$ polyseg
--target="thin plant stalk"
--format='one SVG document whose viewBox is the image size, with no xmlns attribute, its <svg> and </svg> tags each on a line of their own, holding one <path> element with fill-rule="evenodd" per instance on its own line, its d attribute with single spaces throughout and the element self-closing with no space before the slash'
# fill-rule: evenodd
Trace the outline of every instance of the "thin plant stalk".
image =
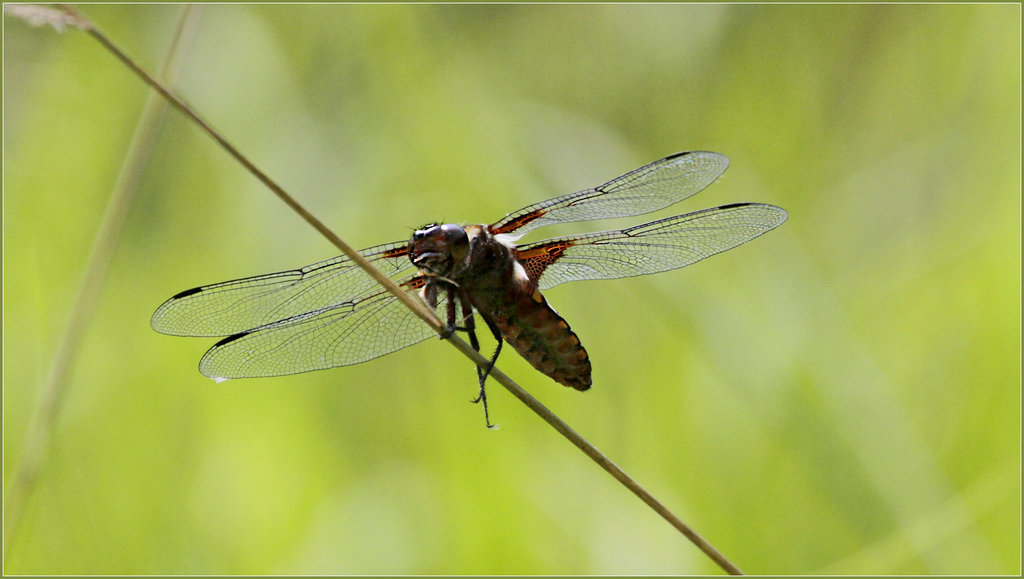
<svg viewBox="0 0 1024 579">
<path fill-rule="evenodd" d="M 188 117 L 284 202 L 376 281 L 426 322 L 440 335 L 446 334 L 446 325 L 422 301 L 400 288 L 305 209 L 280 186 L 258 168 L 190 106 L 158 80 L 148 73 L 90 21 L 69 5 L 59 5 L 77 24 L 91 35 L 176 108 Z M 494 367 L 491 376 L 515 396 L 666 520 L 718 565 L 729 574 L 740 575 L 741 571 L 722 554 L 668 509 L 649 492 L 567 424 L 498 369 Z M 484 367 L 489 361 L 455 334 L 446 339 L 479 366 Z"/>
<path fill-rule="evenodd" d="M 160 125 L 168 108 L 167 102 L 154 91 L 147 98 L 98 230 L 66 325 L 61 335 L 19 456 L 11 476 L 4 503 L 3 552 L 5 558 L 23 520 L 27 504 L 35 489 L 39 474 L 51 445 L 61 407 L 70 386 L 68 377 L 94 314 L 130 206 L 143 171 L 150 157 Z M 199 9 L 190 5 L 182 15 L 162 72 L 162 76 L 170 85 L 176 78 L 197 26 Z M 78 26 L 77 18 L 48 19 L 44 6 L 27 7 L 27 15 L 18 14 L 17 10 L 7 12 L 12 15 L 25 17 L 32 24 L 51 23 L 58 31 L 67 26 Z"/>
</svg>

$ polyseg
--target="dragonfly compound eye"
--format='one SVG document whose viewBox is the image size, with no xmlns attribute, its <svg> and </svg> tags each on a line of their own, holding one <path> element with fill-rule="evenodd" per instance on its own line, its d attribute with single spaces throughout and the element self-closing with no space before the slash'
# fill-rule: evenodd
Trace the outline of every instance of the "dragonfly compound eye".
<svg viewBox="0 0 1024 579">
<path fill-rule="evenodd" d="M 466 232 L 461 226 L 454 224 L 445 224 L 440 227 L 441 232 L 451 247 L 464 246 L 468 244 L 468 238 Z"/>
<path fill-rule="evenodd" d="M 420 241 L 435 236 L 440 228 L 437 224 L 432 223 L 423 226 L 414 232 L 410 241 Z"/>
</svg>

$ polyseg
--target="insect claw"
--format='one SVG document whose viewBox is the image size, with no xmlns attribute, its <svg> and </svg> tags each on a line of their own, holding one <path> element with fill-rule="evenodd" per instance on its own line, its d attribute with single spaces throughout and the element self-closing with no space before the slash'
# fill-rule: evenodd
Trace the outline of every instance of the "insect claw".
<svg viewBox="0 0 1024 579">
<path fill-rule="evenodd" d="M 490 422 L 486 394 L 484 387 L 484 383 L 485 377 L 481 381 L 479 395 L 473 400 L 470 401 L 473 403 L 483 403 L 486 427 L 489 429 L 493 429 L 497 426 Z"/>
</svg>

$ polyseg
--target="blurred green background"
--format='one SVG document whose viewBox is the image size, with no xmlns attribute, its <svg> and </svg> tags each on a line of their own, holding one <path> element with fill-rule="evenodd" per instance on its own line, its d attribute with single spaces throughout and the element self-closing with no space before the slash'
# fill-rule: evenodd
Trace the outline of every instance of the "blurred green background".
<svg viewBox="0 0 1024 579">
<path fill-rule="evenodd" d="M 522 206 L 596 184 L 678 150 L 707 149 L 729 155 L 733 165 L 722 179 L 693 200 L 645 218 L 542 231 L 526 239 L 580 230 L 599 230 L 742 200 L 777 204 L 790 211 L 790 222 L 763 238 L 685 270 L 641 278 L 562 285 L 547 297 L 578 333 L 594 360 L 594 389 L 582 394 L 555 384 L 508 350 L 498 363 L 746 571 L 756 573 L 1020 573 L 1020 5 L 761 6 L 749 5 L 205 6 L 179 83 L 181 93 L 236 144 L 351 244 L 361 248 L 404 238 L 427 221 L 491 222 Z M 149 316 L 165 298 L 196 285 L 299 266 L 332 256 L 336 251 L 178 113 L 167 118 L 133 204 L 94 318 L 73 366 L 53 442 L 3 566 L 6 573 L 678 574 L 719 572 L 696 548 L 495 384 L 490 411 L 502 429 L 485 431 L 471 364 L 452 348 L 433 340 L 366 364 L 296 376 L 215 384 L 197 373 L 197 361 L 214 340 L 166 337 L 149 329 Z M 4 481 L 8 491 L 12 473 L 147 89 L 88 34 L 38 28 L 4 17 Z M 161 67 L 183 7 L 89 5 L 81 8 L 152 71 Z"/>
</svg>

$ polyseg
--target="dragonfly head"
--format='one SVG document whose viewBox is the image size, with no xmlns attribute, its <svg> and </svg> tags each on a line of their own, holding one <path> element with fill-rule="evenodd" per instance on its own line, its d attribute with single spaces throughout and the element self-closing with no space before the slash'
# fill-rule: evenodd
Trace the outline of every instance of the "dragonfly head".
<svg viewBox="0 0 1024 579">
<path fill-rule="evenodd" d="M 442 276 L 450 276 L 456 264 L 465 261 L 468 254 L 469 240 L 466 232 L 461 226 L 454 224 L 430 224 L 414 232 L 410 240 L 410 259 L 415 266 L 429 273 Z"/>
</svg>

